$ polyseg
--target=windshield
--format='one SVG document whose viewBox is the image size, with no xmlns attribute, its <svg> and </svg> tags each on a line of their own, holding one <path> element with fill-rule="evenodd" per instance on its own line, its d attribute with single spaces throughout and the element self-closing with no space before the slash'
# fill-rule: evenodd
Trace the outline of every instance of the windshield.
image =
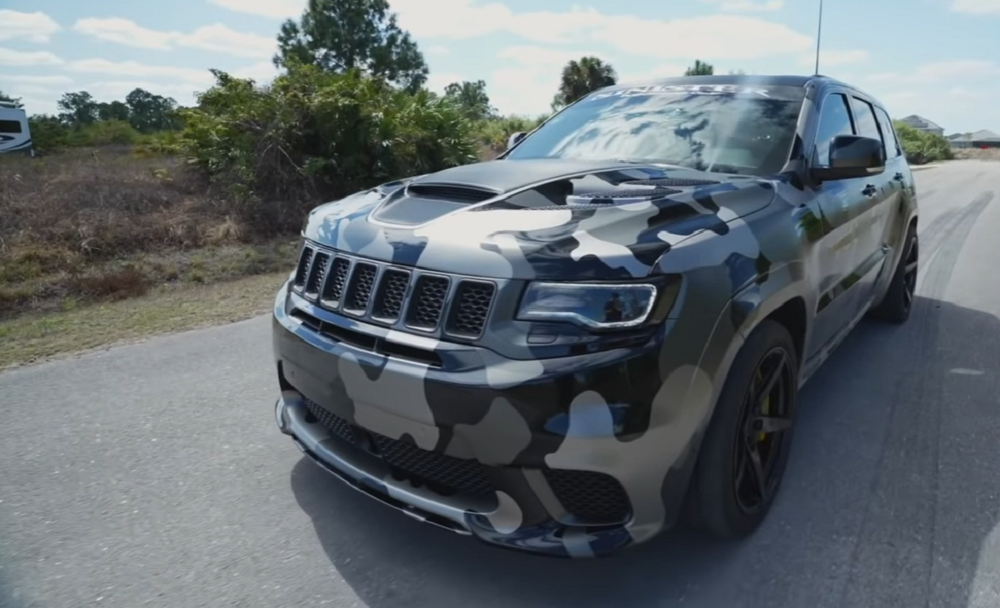
<svg viewBox="0 0 1000 608">
<path fill-rule="evenodd" d="M 666 163 L 700 170 L 759 175 L 772 174 L 781 170 L 789 155 L 804 94 L 804 88 L 791 86 L 686 85 L 653 85 L 595 93 L 559 113 L 511 151 L 507 159 L 564 158 Z"/>
</svg>

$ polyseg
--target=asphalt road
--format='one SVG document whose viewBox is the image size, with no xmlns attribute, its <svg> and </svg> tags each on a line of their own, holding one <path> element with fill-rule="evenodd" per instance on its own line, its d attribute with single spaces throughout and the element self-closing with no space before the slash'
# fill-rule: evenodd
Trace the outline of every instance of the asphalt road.
<svg viewBox="0 0 1000 608">
<path fill-rule="evenodd" d="M 596 561 L 575 562 L 508 553 L 420 524 L 351 491 L 307 461 L 274 426 L 272 405 L 277 393 L 267 317 L 0 374 L 0 604 L 3 608 L 112 606 L 231 607 L 367 606 L 373 608 L 684 606 L 689 607 L 1000 607 L 1000 199 L 1000 163 L 961 162 L 917 173 L 921 200 L 922 265 L 918 304 L 909 323 L 897 328 L 865 321 L 804 390 L 796 442 L 783 491 L 770 518 L 756 536 L 740 545 L 720 545 L 680 531 L 624 555 Z"/>
</svg>

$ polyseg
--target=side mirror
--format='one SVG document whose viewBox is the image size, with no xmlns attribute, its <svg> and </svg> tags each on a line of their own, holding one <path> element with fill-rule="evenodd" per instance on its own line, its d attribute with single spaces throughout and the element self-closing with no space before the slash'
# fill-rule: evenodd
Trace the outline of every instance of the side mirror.
<svg viewBox="0 0 1000 608">
<path fill-rule="evenodd" d="M 857 178 L 880 174 L 885 170 L 886 155 L 881 141 L 872 138 L 850 135 L 840 135 L 832 139 L 829 152 L 829 167 L 817 167 L 812 169 L 813 176 L 821 180 L 833 180 Z"/>
<path fill-rule="evenodd" d="M 509 136 L 507 147 L 508 150 L 513 147 L 524 138 L 528 134 L 525 132 L 515 132 Z"/>
</svg>

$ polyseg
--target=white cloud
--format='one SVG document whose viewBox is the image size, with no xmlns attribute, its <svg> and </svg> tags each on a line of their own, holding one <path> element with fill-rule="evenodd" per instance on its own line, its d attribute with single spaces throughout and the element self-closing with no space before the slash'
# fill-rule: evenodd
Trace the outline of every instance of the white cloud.
<svg viewBox="0 0 1000 608">
<path fill-rule="evenodd" d="M 190 34 L 182 36 L 176 41 L 179 45 L 244 57 L 255 58 L 272 56 L 278 47 L 274 37 L 263 36 L 235 31 L 220 23 L 211 25 L 201 27 Z"/>
<path fill-rule="evenodd" d="M 428 48 L 426 53 L 433 55 L 442 55 L 447 54 L 451 51 L 447 47 L 440 45 L 436 45 Z"/>
<path fill-rule="evenodd" d="M 78 20 L 72 28 L 81 33 L 102 40 L 139 48 L 169 50 L 180 46 L 218 52 L 242 57 L 257 58 L 269 57 L 275 52 L 277 45 L 274 37 L 241 32 L 236 31 L 221 23 L 201 27 L 187 34 L 181 32 L 152 30 L 141 26 L 130 20 L 118 18 L 90 18 Z"/>
<path fill-rule="evenodd" d="M 432 91 L 443 94 L 445 87 L 450 84 L 456 82 L 461 82 L 466 79 L 458 73 L 436 73 L 432 72 L 428 77 L 427 88 Z"/>
<path fill-rule="evenodd" d="M 281 71 L 270 61 L 262 61 L 231 72 L 232 75 L 238 78 L 243 78 L 252 79 L 258 84 L 266 84 L 273 80 Z"/>
<path fill-rule="evenodd" d="M 825 50 L 821 48 L 820 53 L 820 71 L 823 72 L 823 66 L 836 66 L 866 61 L 869 57 L 869 53 L 864 50 Z M 815 54 L 808 54 L 801 57 L 799 64 L 805 66 L 815 66 Z"/>
<path fill-rule="evenodd" d="M 593 38 L 609 43 L 624 51 L 643 56 L 667 59 L 692 58 L 697 57 L 703 60 L 734 59 L 747 60 L 782 54 L 802 52 L 812 46 L 812 38 L 798 33 L 784 25 L 767 21 L 754 17 L 731 15 L 713 15 L 680 20 L 668 21 L 647 20 L 632 16 L 611 18 L 610 22 L 593 33 Z"/>
<path fill-rule="evenodd" d="M 1000 14 L 1000 0 L 952 0 L 951 9 L 956 12 L 970 14 Z"/>
<path fill-rule="evenodd" d="M 26 52 L 3 48 L 0 48 L 0 65 L 24 66 L 58 65 L 63 63 L 62 59 L 50 52 L 44 51 Z"/>
<path fill-rule="evenodd" d="M 702 2 L 719 5 L 720 9 L 726 11 L 767 12 L 779 10 L 784 6 L 784 0 L 768 0 L 759 2 L 750 0 L 702 0 Z"/>
<path fill-rule="evenodd" d="M 82 73 L 93 73 L 128 76 L 138 78 L 162 77 L 185 82 L 197 83 L 203 87 L 210 86 L 215 79 L 207 69 L 203 70 L 183 67 L 142 64 L 135 61 L 116 62 L 104 59 L 72 60 L 65 68 L 70 71 Z"/>
<path fill-rule="evenodd" d="M 500 3 L 475 5 L 469 0 L 435 0 L 434 11 L 428 11 L 426 0 L 395 0 L 392 7 L 398 11 L 401 26 L 421 38 L 441 38 L 466 39 L 493 33 L 513 34 L 533 41 L 549 43 L 583 43 L 600 41 L 626 52 L 653 58 L 751 59 L 804 51 L 812 46 L 813 39 L 784 25 L 749 16 L 733 15 L 709 15 L 686 19 L 658 20 L 626 15 L 606 15 L 594 9 L 576 9 L 566 12 L 541 11 L 517 13 Z"/>
<path fill-rule="evenodd" d="M 869 75 L 866 80 L 873 82 L 892 83 L 928 84 L 944 81 L 953 81 L 965 78 L 979 78 L 1000 76 L 1000 65 L 990 61 L 982 60 L 955 60 L 928 63 L 918 67 L 910 73 L 880 73 Z"/>
<path fill-rule="evenodd" d="M 619 83 L 638 82 L 663 78 L 678 77 L 683 76 L 688 66 L 679 64 L 661 64 L 652 70 L 641 72 L 626 72 L 619 75 Z M 717 73 L 723 73 L 719 70 Z"/>
<path fill-rule="evenodd" d="M 306 0 L 208 0 L 213 4 L 235 11 L 271 18 L 280 19 L 300 16 L 306 7 Z"/>
<path fill-rule="evenodd" d="M 105 41 L 141 48 L 168 50 L 172 48 L 172 44 L 181 34 L 177 32 L 163 32 L 142 27 L 129 20 L 120 18 L 88 18 L 79 20 L 71 27 L 75 31 Z"/>
<path fill-rule="evenodd" d="M 488 80 L 487 91 L 494 106 L 502 113 L 524 114 L 533 116 L 550 111 L 550 104 L 559 86 L 562 67 L 569 61 L 584 56 L 595 56 L 609 63 L 610 59 L 606 54 L 592 50 L 576 50 L 524 45 L 505 48 L 498 53 L 499 58 L 508 60 L 514 64 L 494 71 Z"/>
<path fill-rule="evenodd" d="M 58 86 L 71 84 L 73 80 L 67 76 L 49 75 L 4 74 L 0 76 L 0 82 L 7 83 L 43 86 L 47 85 Z"/>
<path fill-rule="evenodd" d="M 32 42 L 44 43 L 49 41 L 51 35 L 60 30 L 59 24 L 46 14 L 39 11 L 29 13 L 0 8 L 0 40 L 5 40 L 19 38 L 25 38 Z"/>
<path fill-rule="evenodd" d="M 95 98 L 102 101 L 117 100 L 124 100 L 127 95 L 138 87 L 154 94 L 173 98 L 181 104 L 188 104 L 194 97 L 194 92 L 204 90 L 205 87 L 197 83 L 182 82 L 178 83 L 160 83 L 143 80 L 114 80 L 110 81 L 99 81 L 88 83 L 86 90 L 92 94 Z"/>
</svg>

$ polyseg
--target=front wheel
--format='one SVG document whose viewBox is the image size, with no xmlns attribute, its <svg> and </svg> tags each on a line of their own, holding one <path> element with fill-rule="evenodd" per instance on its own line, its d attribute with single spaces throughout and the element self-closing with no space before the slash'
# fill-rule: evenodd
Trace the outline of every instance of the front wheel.
<svg viewBox="0 0 1000 608">
<path fill-rule="evenodd" d="M 905 322 L 909 317 L 912 310 L 916 287 L 919 261 L 919 242 L 915 226 L 911 226 L 907 232 L 901 260 L 896 269 L 883 300 L 872 312 L 871 316 L 876 319 L 897 324 Z"/>
<path fill-rule="evenodd" d="M 748 536 L 759 526 L 769 511 L 780 486 L 789 455 L 798 389 L 798 361 L 793 339 L 785 326 L 767 319 L 753 331 L 737 356 L 722 390 L 703 444 L 695 475 L 695 488 L 700 520 L 711 534 L 724 539 Z"/>
</svg>

